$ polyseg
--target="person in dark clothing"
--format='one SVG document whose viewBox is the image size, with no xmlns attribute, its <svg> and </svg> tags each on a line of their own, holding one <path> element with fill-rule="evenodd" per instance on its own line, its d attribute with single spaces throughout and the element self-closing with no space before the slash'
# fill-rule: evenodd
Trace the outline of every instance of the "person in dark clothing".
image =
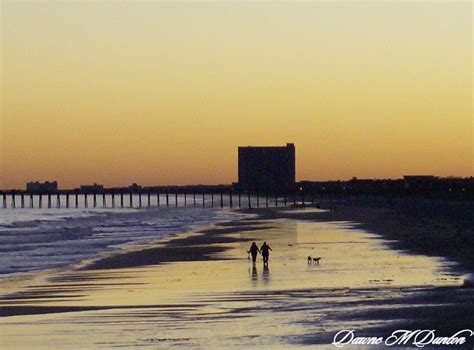
<svg viewBox="0 0 474 350">
<path fill-rule="evenodd" d="M 253 242 L 248 252 L 249 253 L 251 254 L 253 263 L 257 262 L 256 261 L 257 255 L 259 252 L 260 251 L 257 245 L 256 246 L 256 242 Z"/>
<path fill-rule="evenodd" d="M 262 255 L 263 259 L 264 266 L 268 264 L 269 256 L 269 251 L 273 250 L 270 247 L 265 241 L 261 247 L 260 246 L 260 251 Z"/>
</svg>

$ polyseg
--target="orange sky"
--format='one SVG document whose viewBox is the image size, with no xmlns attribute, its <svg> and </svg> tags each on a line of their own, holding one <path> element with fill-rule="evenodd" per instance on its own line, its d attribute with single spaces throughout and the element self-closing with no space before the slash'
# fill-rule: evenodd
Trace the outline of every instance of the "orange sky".
<svg viewBox="0 0 474 350">
<path fill-rule="evenodd" d="M 182 2 L 31 2 L 3 1 L 2 6 L 2 51 L 1 170 L 0 188 L 23 188 L 28 180 L 57 180 L 62 188 L 97 182 L 107 186 L 124 185 L 134 182 L 146 185 L 166 184 L 229 183 L 237 179 L 237 145 L 282 145 L 295 142 L 297 155 L 297 179 L 397 178 L 405 174 L 423 174 L 473 176 L 472 99 L 472 6 L 470 2 L 377 3 L 373 2 L 274 2 L 252 3 Z"/>
</svg>

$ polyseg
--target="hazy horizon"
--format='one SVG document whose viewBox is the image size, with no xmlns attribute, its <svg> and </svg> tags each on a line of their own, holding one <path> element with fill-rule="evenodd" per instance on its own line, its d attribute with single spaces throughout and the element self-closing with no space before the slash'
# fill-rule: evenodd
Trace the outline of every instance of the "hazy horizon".
<svg viewBox="0 0 474 350">
<path fill-rule="evenodd" d="M 23 188 L 28 181 L 57 180 L 62 189 L 96 182 L 108 187 L 125 186 L 134 182 L 144 185 L 223 184 L 237 181 L 237 146 L 294 144 L 296 148 L 297 181 L 361 178 L 396 178 L 417 174 L 466 177 L 473 176 L 472 61 L 472 5 L 470 1 L 448 2 L 266 2 L 260 3 L 174 2 L 29 2 L 3 1 L 1 5 L 2 92 L 0 188 Z"/>
</svg>

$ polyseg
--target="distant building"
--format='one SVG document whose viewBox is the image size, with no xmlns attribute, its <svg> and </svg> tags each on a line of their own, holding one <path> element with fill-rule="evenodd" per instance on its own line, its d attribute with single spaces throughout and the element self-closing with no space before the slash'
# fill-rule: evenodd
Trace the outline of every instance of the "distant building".
<svg viewBox="0 0 474 350">
<path fill-rule="evenodd" d="M 433 188 L 435 182 L 438 178 L 432 175 L 407 175 L 404 178 L 405 189 L 416 190 L 429 190 Z"/>
<path fill-rule="evenodd" d="M 57 191 L 58 188 L 57 181 L 50 182 L 48 181 L 44 182 L 40 182 L 36 181 L 37 182 L 28 182 L 26 185 L 26 190 L 29 191 Z"/>
<path fill-rule="evenodd" d="M 142 188 L 142 186 L 137 184 L 138 183 L 133 183 L 133 184 L 128 186 L 128 190 L 135 191 L 140 191 Z"/>
<path fill-rule="evenodd" d="M 250 146 L 238 148 L 238 183 L 236 187 L 241 190 L 258 191 L 282 191 L 293 190 L 295 185 L 295 145 L 289 142 L 286 146 L 278 147 L 258 147 Z"/>
<path fill-rule="evenodd" d="M 81 191 L 88 191 L 92 192 L 97 191 L 102 191 L 104 188 L 104 186 L 99 184 L 94 183 L 93 185 L 81 185 L 80 188 Z"/>
</svg>

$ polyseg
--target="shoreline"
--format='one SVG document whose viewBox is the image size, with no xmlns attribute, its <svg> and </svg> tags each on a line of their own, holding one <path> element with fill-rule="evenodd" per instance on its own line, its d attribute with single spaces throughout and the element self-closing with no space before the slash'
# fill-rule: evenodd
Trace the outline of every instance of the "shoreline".
<svg viewBox="0 0 474 350">
<path fill-rule="evenodd" d="M 224 252 L 226 248 L 213 246 L 217 244 L 234 243 L 239 241 L 229 235 L 242 231 L 261 230 L 260 224 L 265 224 L 265 220 L 286 219 L 320 222 L 334 222 L 343 221 L 352 222 L 358 228 L 380 236 L 391 248 L 411 254 L 419 254 L 446 259 L 455 263 L 457 268 L 467 273 L 474 273 L 474 255 L 470 252 L 474 251 L 474 219 L 462 225 L 426 216 L 426 212 L 421 215 L 403 213 L 399 205 L 388 206 L 366 200 L 336 200 L 332 202 L 309 205 L 304 209 L 289 206 L 283 207 L 234 209 L 235 212 L 254 215 L 227 221 L 219 221 L 212 224 L 195 227 L 189 231 L 179 232 L 169 235 L 148 244 L 158 247 L 144 247 L 140 244 L 137 249 L 132 245 L 122 250 L 112 251 L 102 257 L 88 258 L 83 261 L 67 266 L 27 272 L 6 276 L 2 282 L 18 279 L 31 279 L 36 273 L 62 271 L 70 269 L 81 270 L 113 269 L 143 266 L 182 261 L 198 261 L 214 259 L 213 255 Z M 308 211 L 314 208 L 322 209 L 320 212 Z M 192 246 L 200 246 L 200 251 L 194 250 Z M 474 203 L 466 203 L 471 206 L 474 212 Z M 401 203 L 409 201 L 405 198 Z"/>
<path fill-rule="evenodd" d="M 227 235 L 241 231 L 261 230 L 260 224 L 265 224 L 265 220 L 284 219 L 289 219 L 319 222 L 336 222 L 343 221 L 352 222 L 358 228 L 377 235 L 384 239 L 391 248 L 402 251 L 408 254 L 419 254 L 448 260 L 455 264 L 455 268 L 471 275 L 474 271 L 474 218 L 466 223 L 451 222 L 444 217 L 440 220 L 436 217 L 427 217 L 428 208 L 422 203 L 418 203 L 422 208 L 409 212 L 405 206 L 407 200 L 405 199 L 400 203 L 389 207 L 368 201 L 335 201 L 331 204 L 327 203 L 310 205 L 305 209 L 295 208 L 291 206 L 285 207 L 268 208 L 236 209 L 237 212 L 257 215 L 252 217 L 214 223 L 214 228 L 202 228 L 192 231 L 192 235 L 182 238 L 183 233 L 169 238 L 163 247 L 145 249 L 149 253 L 162 253 L 163 257 L 156 256 L 149 260 L 151 264 L 189 260 L 213 259 L 212 254 L 224 252 L 225 248 L 210 247 L 214 244 L 234 243 L 238 240 Z M 100 260 L 105 260 L 84 269 L 115 268 L 147 265 L 146 261 L 137 261 L 135 265 L 120 264 L 118 257 L 120 253 Z M 468 219 L 470 207 L 474 210 L 474 203 L 463 202 L 459 204 L 469 208 L 463 215 Z M 443 209 L 443 204 L 449 207 L 454 202 L 437 201 L 438 211 Z M 182 255 L 171 250 L 182 245 L 188 251 Z M 202 252 L 190 252 L 189 248 L 197 245 L 204 246 Z M 126 253 L 132 258 L 140 252 Z M 314 208 L 321 209 L 320 212 L 306 211 Z M 175 253 L 181 255 L 173 257 Z"/>
<path fill-rule="evenodd" d="M 365 200 L 352 201 L 350 200 L 319 204 L 317 207 L 327 211 L 318 213 L 305 213 L 304 209 L 293 210 L 292 214 L 288 214 L 284 217 L 300 220 L 323 222 L 347 221 L 356 223 L 359 228 L 378 235 L 385 240 L 390 247 L 411 254 L 420 254 L 449 260 L 458 266 L 455 267 L 471 275 L 474 271 L 474 219 L 474 202 L 436 201 L 402 199 L 400 202 L 388 201 L 376 202 Z M 260 211 L 261 218 L 268 219 L 273 219 L 281 217 L 263 207 Z M 242 212 L 251 212 L 246 209 Z"/>
<path fill-rule="evenodd" d="M 95 258 L 90 258 L 78 263 L 68 266 L 25 273 L 25 275 L 7 277 L 3 282 L 8 283 L 13 280 L 22 280 L 27 282 L 34 279 L 37 273 L 53 274 L 71 271 L 78 271 L 113 270 L 157 265 L 180 262 L 194 262 L 232 259 L 221 255 L 229 249 L 228 245 L 235 243 L 250 242 L 249 238 L 235 238 L 232 234 L 263 230 L 271 228 L 269 221 L 280 219 L 298 220 L 313 222 L 350 222 L 357 228 L 376 235 L 383 239 L 390 248 L 401 251 L 407 254 L 419 254 L 444 259 L 453 263 L 452 268 L 461 273 L 472 276 L 474 269 L 474 255 L 466 254 L 470 249 L 455 252 L 458 254 L 447 254 L 443 245 L 426 245 L 427 235 L 433 232 L 433 227 L 438 227 L 439 223 L 431 219 L 431 225 L 423 226 L 414 222 L 413 218 L 408 217 L 392 211 L 388 208 L 371 206 L 370 203 L 348 203 L 341 201 L 335 201 L 330 204 L 310 205 L 303 209 L 290 206 L 284 207 L 269 208 L 235 209 L 236 212 L 253 215 L 226 221 L 220 221 L 212 224 L 193 228 L 192 230 L 170 235 L 151 243 L 154 247 L 133 246 Z M 435 243 L 444 238 L 438 235 L 430 237 L 436 239 Z M 467 283 L 472 284 L 469 279 Z"/>
<path fill-rule="evenodd" d="M 122 325 L 126 328 L 141 324 L 145 333 L 134 332 L 129 344 L 149 344 L 143 339 L 150 339 L 165 347 L 180 343 L 202 347 L 204 341 L 214 341 L 215 333 L 206 333 L 207 326 L 222 332 L 217 348 L 243 343 L 253 347 L 258 342 L 272 346 L 285 344 L 289 347 L 330 344 L 335 333 L 341 329 L 356 329 L 358 336 L 375 336 L 388 335 L 396 329 L 437 329 L 441 335 L 449 335 L 464 328 L 474 328 L 471 316 L 474 312 L 474 287 L 461 276 L 467 268 L 459 264 L 452 265 L 416 254 L 401 243 L 385 240 L 389 237 L 376 229 L 377 218 L 385 217 L 385 209 L 363 208 L 357 213 L 351 205 L 336 203 L 336 210 L 324 211 L 313 208 L 264 208 L 241 211 L 257 215 L 195 228 L 190 232 L 181 233 L 156 243 L 156 247 L 143 247 L 98 258 L 74 269 L 53 274 L 15 292 L 0 297 L 0 316 L 6 338 L 14 345 L 19 333 L 28 338 L 30 325 L 49 324 L 54 335 L 58 328 L 71 326 L 61 339 L 67 343 L 91 331 L 100 336 L 114 332 L 107 320 L 128 320 L 117 322 L 117 339 L 122 339 Z M 251 241 L 267 240 L 274 249 L 270 258 L 270 271 L 262 266 L 260 258 L 253 269 L 246 252 Z M 324 256 L 321 264 L 308 265 L 304 258 L 310 251 Z M 392 233 L 401 231 L 401 223 L 391 218 L 381 223 L 385 225 L 399 225 L 392 228 Z M 95 339 L 78 340 L 84 347 L 95 348 Z M 446 272 L 431 270 L 438 265 L 446 267 Z M 371 219 L 361 223 L 356 217 Z M 365 251 L 373 251 L 369 257 L 363 256 Z"/>
</svg>

